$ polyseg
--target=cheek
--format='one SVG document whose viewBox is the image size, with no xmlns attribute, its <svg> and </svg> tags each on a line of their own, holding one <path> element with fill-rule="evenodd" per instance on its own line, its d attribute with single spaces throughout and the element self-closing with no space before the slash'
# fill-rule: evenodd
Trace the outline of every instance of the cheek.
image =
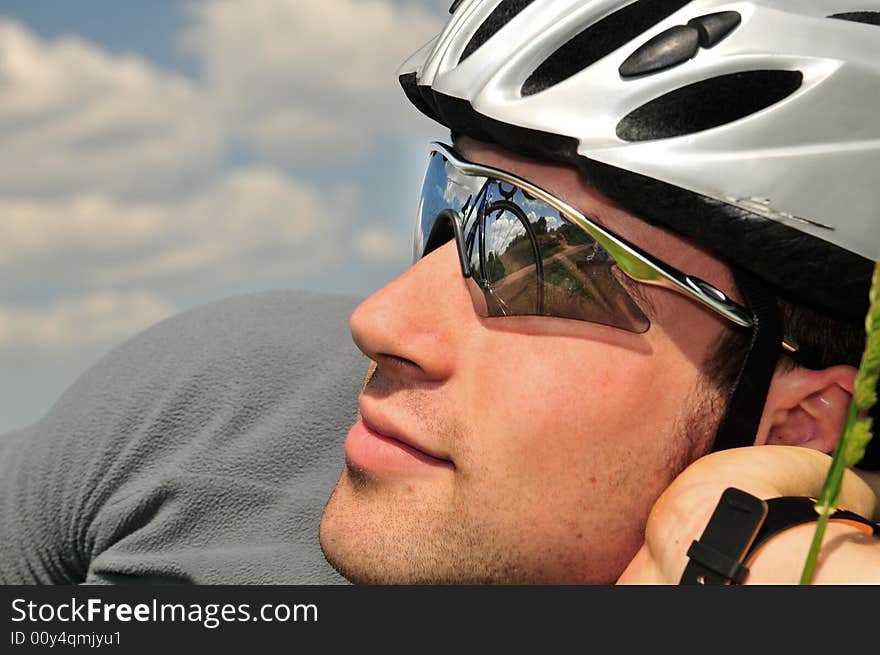
<svg viewBox="0 0 880 655">
<path fill-rule="evenodd" d="M 684 395 L 693 385 L 693 373 L 667 353 L 640 354 L 627 349 L 584 340 L 556 339 L 537 339 L 532 336 L 518 344 L 508 339 L 504 348 L 484 347 L 484 372 L 471 394 L 481 401 L 473 404 L 470 425 L 486 428 L 473 442 L 481 449 L 479 456 L 485 463 L 495 461 L 516 472 L 533 484 L 539 479 L 571 469 L 573 465 L 595 469 L 624 455 L 629 457 L 642 448 L 647 435 L 665 434 L 671 429 Z M 524 475 L 537 469 L 544 473 L 540 478 Z"/>
<path fill-rule="evenodd" d="M 685 359 L 657 342 L 647 354 L 590 340 L 508 335 L 492 344 L 482 344 L 480 360 L 482 371 L 472 389 L 468 424 L 472 430 L 458 490 L 463 496 L 474 497 L 498 522 L 514 516 L 524 531 L 588 535 L 609 529 L 637 542 L 646 515 L 654 499 L 670 481 L 670 457 L 682 447 L 673 441 L 678 435 L 677 421 L 684 401 L 695 383 L 695 372 Z"/>
<path fill-rule="evenodd" d="M 585 339 L 562 339 L 508 334 L 480 346 L 480 356 L 472 361 L 475 378 L 469 387 L 468 448 L 456 487 L 461 503 L 480 513 L 480 523 L 521 542 L 518 550 L 535 557 L 536 566 L 546 567 L 548 561 L 559 562 L 564 571 L 574 562 L 583 570 L 619 570 L 641 543 L 643 526 L 654 499 L 670 481 L 669 455 L 683 396 L 693 383 L 680 359 L 653 344 L 648 354 Z"/>
</svg>

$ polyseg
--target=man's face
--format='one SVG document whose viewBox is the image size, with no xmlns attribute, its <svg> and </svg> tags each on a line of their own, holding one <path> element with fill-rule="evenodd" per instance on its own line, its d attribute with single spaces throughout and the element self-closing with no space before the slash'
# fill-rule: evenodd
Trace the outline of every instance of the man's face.
<svg viewBox="0 0 880 655">
<path fill-rule="evenodd" d="M 350 319 L 355 343 L 373 360 L 360 401 L 360 418 L 346 438 L 346 464 L 321 521 L 321 545 L 329 561 L 352 581 L 384 583 L 613 583 L 642 543 L 644 526 L 653 501 L 688 462 L 707 451 L 722 409 L 719 395 L 700 373 L 727 323 L 695 302 L 668 290 L 639 285 L 644 298 L 637 300 L 652 325 L 643 335 L 576 320 L 547 317 L 484 318 L 476 313 L 453 241 L 438 249 L 361 304 Z M 458 148 L 468 160 L 510 171 L 556 195 L 656 257 L 733 295 L 729 272 L 717 259 L 682 239 L 636 219 L 583 184 L 574 169 L 524 159 L 474 140 L 463 140 Z"/>
</svg>

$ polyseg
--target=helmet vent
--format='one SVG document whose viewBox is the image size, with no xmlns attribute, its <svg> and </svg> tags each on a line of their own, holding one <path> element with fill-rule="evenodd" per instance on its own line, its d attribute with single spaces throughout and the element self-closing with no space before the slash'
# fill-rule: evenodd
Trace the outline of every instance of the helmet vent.
<svg viewBox="0 0 880 655">
<path fill-rule="evenodd" d="M 795 92 L 802 85 L 803 75 L 798 71 L 772 70 L 755 70 L 719 76 L 685 86 L 654 99 L 631 112 L 617 124 L 617 136 L 626 141 L 645 141 L 687 135 L 723 125 L 745 117 L 773 105 Z"/>
<path fill-rule="evenodd" d="M 534 1 L 532 0 L 503 0 L 492 12 L 474 34 L 465 48 L 459 60 L 459 64 L 468 57 L 511 20 Z"/>
<path fill-rule="evenodd" d="M 520 94 L 527 96 L 541 92 L 571 77 L 634 39 L 690 2 L 690 0 L 638 0 L 601 19 L 578 34 L 546 59 L 525 81 Z"/>
<path fill-rule="evenodd" d="M 876 25 L 880 26 L 880 12 L 876 11 L 861 11 L 857 12 L 840 13 L 828 16 L 830 18 Z"/>
</svg>

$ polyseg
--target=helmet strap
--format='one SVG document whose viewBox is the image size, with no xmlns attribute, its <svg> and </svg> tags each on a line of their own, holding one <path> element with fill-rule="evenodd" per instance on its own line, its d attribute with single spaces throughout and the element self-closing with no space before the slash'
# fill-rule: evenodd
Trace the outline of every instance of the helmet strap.
<svg viewBox="0 0 880 655">
<path fill-rule="evenodd" d="M 744 298 L 745 304 L 752 311 L 754 324 L 751 333 L 749 349 L 732 389 L 724 414 L 719 424 L 712 451 L 752 445 L 755 439 L 771 382 L 778 360 L 783 333 L 775 295 L 751 273 L 737 266 L 732 266 L 734 281 Z"/>
</svg>

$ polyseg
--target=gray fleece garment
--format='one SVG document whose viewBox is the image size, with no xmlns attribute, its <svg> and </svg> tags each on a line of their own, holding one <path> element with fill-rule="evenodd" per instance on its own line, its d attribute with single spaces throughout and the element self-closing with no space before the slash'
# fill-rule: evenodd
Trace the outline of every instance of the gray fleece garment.
<svg viewBox="0 0 880 655">
<path fill-rule="evenodd" d="M 0 584 L 89 583 L 309 584 L 346 582 L 324 561 L 317 539 L 321 511 L 343 465 L 342 441 L 356 415 L 358 394 L 368 362 L 352 343 L 347 321 L 358 301 L 350 297 L 289 291 L 275 291 L 233 297 L 179 314 L 153 326 L 107 354 L 68 389 L 43 418 L 27 428 L 0 435 Z"/>
</svg>

